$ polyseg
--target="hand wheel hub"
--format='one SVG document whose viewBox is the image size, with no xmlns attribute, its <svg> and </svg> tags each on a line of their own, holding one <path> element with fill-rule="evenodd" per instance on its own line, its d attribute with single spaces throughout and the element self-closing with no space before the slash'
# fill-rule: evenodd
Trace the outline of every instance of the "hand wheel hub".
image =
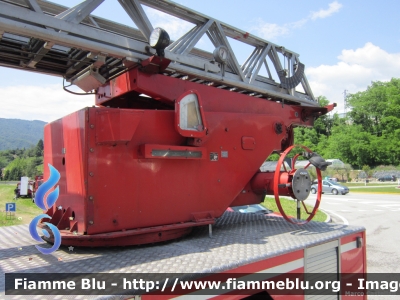
<svg viewBox="0 0 400 300">
<path fill-rule="evenodd" d="M 292 183 L 292 187 L 293 193 L 295 197 L 298 201 L 303 201 L 308 198 L 309 194 L 310 194 L 311 182 L 310 176 L 307 170 L 303 168 L 298 168 L 300 169 L 297 169 L 293 176 Z"/>
</svg>

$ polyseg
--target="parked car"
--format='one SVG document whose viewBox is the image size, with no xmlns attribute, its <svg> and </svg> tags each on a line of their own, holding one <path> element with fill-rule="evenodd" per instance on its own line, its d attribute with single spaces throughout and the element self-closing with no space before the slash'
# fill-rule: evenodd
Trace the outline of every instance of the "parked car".
<svg viewBox="0 0 400 300">
<path fill-rule="evenodd" d="M 227 210 L 227 211 L 245 213 L 259 213 L 268 214 L 272 212 L 263 206 L 259 204 L 253 204 L 251 205 L 236 206 L 230 207 Z"/>
<path fill-rule="evenodd" d="M 391 181 L 395 182 L 396 181 L 396 177 L 393 175 L 388 175 L 386 176 L 385 176 L 378 178 L 378 181 L 384 182 L 385 181 Z"/>
<path fill-rule="evenodd" d="M 324 180 L 328 180 L 329 182 L 338 183 L 338 179 L 336 178 L 329 178 Z M 318 183 L 318 179 L 316 179 L 311 183 L 313 184 L 317 184 Z"/>
<path fill-rule="evenodd" d="M 340 194 L 344 195 L 348 193 L 349 193 L 349 188 L 345 186 L 339 184 L 335 182 L 326 180 L 322 180 L 322 193 L 331 193 L 335 195 Z M 311 187 L 311 193 L 315 195 L 318 189 L 318 184 L 312 184 Z"/>
</svg>

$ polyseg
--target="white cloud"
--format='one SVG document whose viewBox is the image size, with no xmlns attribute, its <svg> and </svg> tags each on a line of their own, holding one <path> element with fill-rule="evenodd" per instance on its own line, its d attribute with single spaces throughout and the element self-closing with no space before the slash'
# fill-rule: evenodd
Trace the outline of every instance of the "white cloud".
<svg viewBox="0 0 400 300">
<path fill-rule="evenodd" d="M 287 24 L 293 29 L 301 28 L 303 26 L 309 21 L 307 20 L 309 19 L 306 18 L 302 19 L 298 21 Z"/>
<path fill-rule="evenodd" d="M 274 39 L 276 37 L 285 35 L 289 33 L 289 28 L 288 24 L 286 24 L 282 26 L 280 26 L 276 24 L 264 22 L 263 20 L 259 19 L 258 21 L 258 25 L 255 29 L 259 35 L 265 39 L 270 40 Z"/>
<path fill-rule="evenodd" d="M 319 18 L 325 18 L 330 16 L 334 13 L 338 12 L 342 6 L 339 2 L 335 1 L 329 4 L 329 8 L 325 10 L 323 9 L 316 12 L 312 12 L 309 16 L 298 21 L 293 22 L 280 25 L 277 24 L 264 22 L 261 18 L 257 20 L 258 25 L 250 29 L 255 32 L 263 38 L 267 40 L 273 40 L 274 38 L 288 34 L 291 30 L 295 29 L 300 28 L 306 24 L 310 20 L 315 20 Z"/>
<path fill-rule="evenodd" d="M 176 40 L 182 36 L 195 26 L 195 25 L 182 20 L 157 10 L 146 7 L 145 11 L 148 17 L 154 28 L 160 27 L 166 30 L 170 36 L 171 40 Z"/>
<path fill-rule="evenodd" d="M 251 29 L 255 31 L 256 31 L 258 35 L 267 40 L 272 40 L 277 37 L 285 35 L 290 33 L 291 30 L 299 28 L 303 26 L 309 20 L 305 18 L 295 22 L 285 24 L 281 26 L 277 24 L 269 23 L 265 22 L 261 19 L 257 19 L 258 25 L 255 27 Z"/>
<path fill-rule="evenodd" d="M 354 93 L 365 90 L 372 81 L 387 81 L 394 77 L 400 77 L 400 53 L 389 53 L 371 43 L 366 43 L 362 48 L 346 50 L 342 50 L 342 54 L 338 56 L 338 62 L 334 65 L 321 65 L 317 67 L 307 67 L 306 74 L 314 94 L 316 96 L 322 95 L 327 97 L 332 102 L 336 102 L 338 106 L 335 111 L 340 112 L 344 112 L 344 89 L 350 93 Z"/>
<path fill-rule="evenodd" d="M 85 107 L 94 105 L 95 101 L 95 96 L 79 96 L 67 93 L 58 85 L 49 85 L 45 86 L 16 86 L 0 87 L 0 93 L 1 97 L 0 104 L 0 118 L 13 118 L 31 120 L 40 120 L 50 122 L 76 111 Z"/>
<path fill-rule="evenodd" d="M 315 20 L 319 18 L 324 18 L 328 17 L 337 12 L 341 9 L 342 5 L 336 1 L 333 2 L 329 4 L 329 8 L 325 10 L 323 9 L 320 10 L 316 12 L 312 12 L 310 18 L 313 20 Z"/>
</svg>

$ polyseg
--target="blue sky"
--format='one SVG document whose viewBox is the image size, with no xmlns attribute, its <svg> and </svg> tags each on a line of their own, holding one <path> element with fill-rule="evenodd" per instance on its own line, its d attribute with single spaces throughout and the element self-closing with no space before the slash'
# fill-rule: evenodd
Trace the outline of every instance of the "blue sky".
<svg viewBox="0 0 400 300">
<path fill-rule="evenodd" d="M 259 0 L 238 1 L 234 0 L 177 0 L 176 2 L 197 11 L 289 49 L 300 54 L 300 61 L 305 64 L 307 76 L 315 96 L 324 95 L 332 102 L 338 102 L 337 112 L 343 112 L 343 90 L 353 93 L 364 90 L 373 81 L 386 81 L 394 77 L 400 77 L 400 27 L 398 23 L 398 15 L 400 8 L 400 2 L 395 0 L 371 1 L 349 0 L 338 1 L 310 0 L 306 1 L 290 0 L 275 1 Z M 73 96 L 63 91 L 61 78 L 14 70 L 0 67 L 1 118 L 39 119 L 49 122 L 86 106 L 94 105 L 93 96 Z M 93 14 L 134 27 L 133 23 L 115 0 L 106 0 Z M 147 10 L 154 27 L 159 26 L 165 27 L 174 40 L 192 26 Z M 233 45 L 240 63 L 248 56 L 250 49 Z M 72 6 L 81 2 L 76 0 L 52 0 L 66 6 Z M 210 44 L 203 39 L 198 46 L 207 50 Z"/>
</svg>

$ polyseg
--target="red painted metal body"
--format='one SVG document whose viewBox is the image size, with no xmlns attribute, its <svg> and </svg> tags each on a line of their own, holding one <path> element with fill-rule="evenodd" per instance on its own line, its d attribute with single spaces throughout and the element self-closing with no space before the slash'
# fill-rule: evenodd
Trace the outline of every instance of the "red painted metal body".
<svg viewBox="0 0 400 300">
<path fill-rule="evenodd" d="M 137 68 L 115 78 L 97 91 L 96 102 L 99 107 L 86 108 L 49 124 L 45 128 L 45 165 L 50 162 L 60 173 L 60 195 L 55 206 L 49 209 L 48 213 L 62 232 L 62 244 L 96 246 L 142 244 L 171 239 L 189 232 L 191 227 L 213 223 L 229 206 L 247 204 L 260 203 L 266 193 L 274 193 L 272 184 L 262 189 L 252 188 L 251 181 L 259 172 L 259 167 L 272 152 L 284 150 L 293 143 L 293 125 L 312 126 L 314 117 L 325 113 L 332 108 L 307 107 L 274 102 L 163 75 L 144 72 Z M 197 95 L 203 127 L 192 133 L 179 130 L 179 101 L 186 95 L 192 93 Z M 283 188 L 282 194 L 289 194 Z M 46 169 L 45 178 L 49 175 Z M 277 123 L 281 129 L 277 131 Z"/>
</svg>

